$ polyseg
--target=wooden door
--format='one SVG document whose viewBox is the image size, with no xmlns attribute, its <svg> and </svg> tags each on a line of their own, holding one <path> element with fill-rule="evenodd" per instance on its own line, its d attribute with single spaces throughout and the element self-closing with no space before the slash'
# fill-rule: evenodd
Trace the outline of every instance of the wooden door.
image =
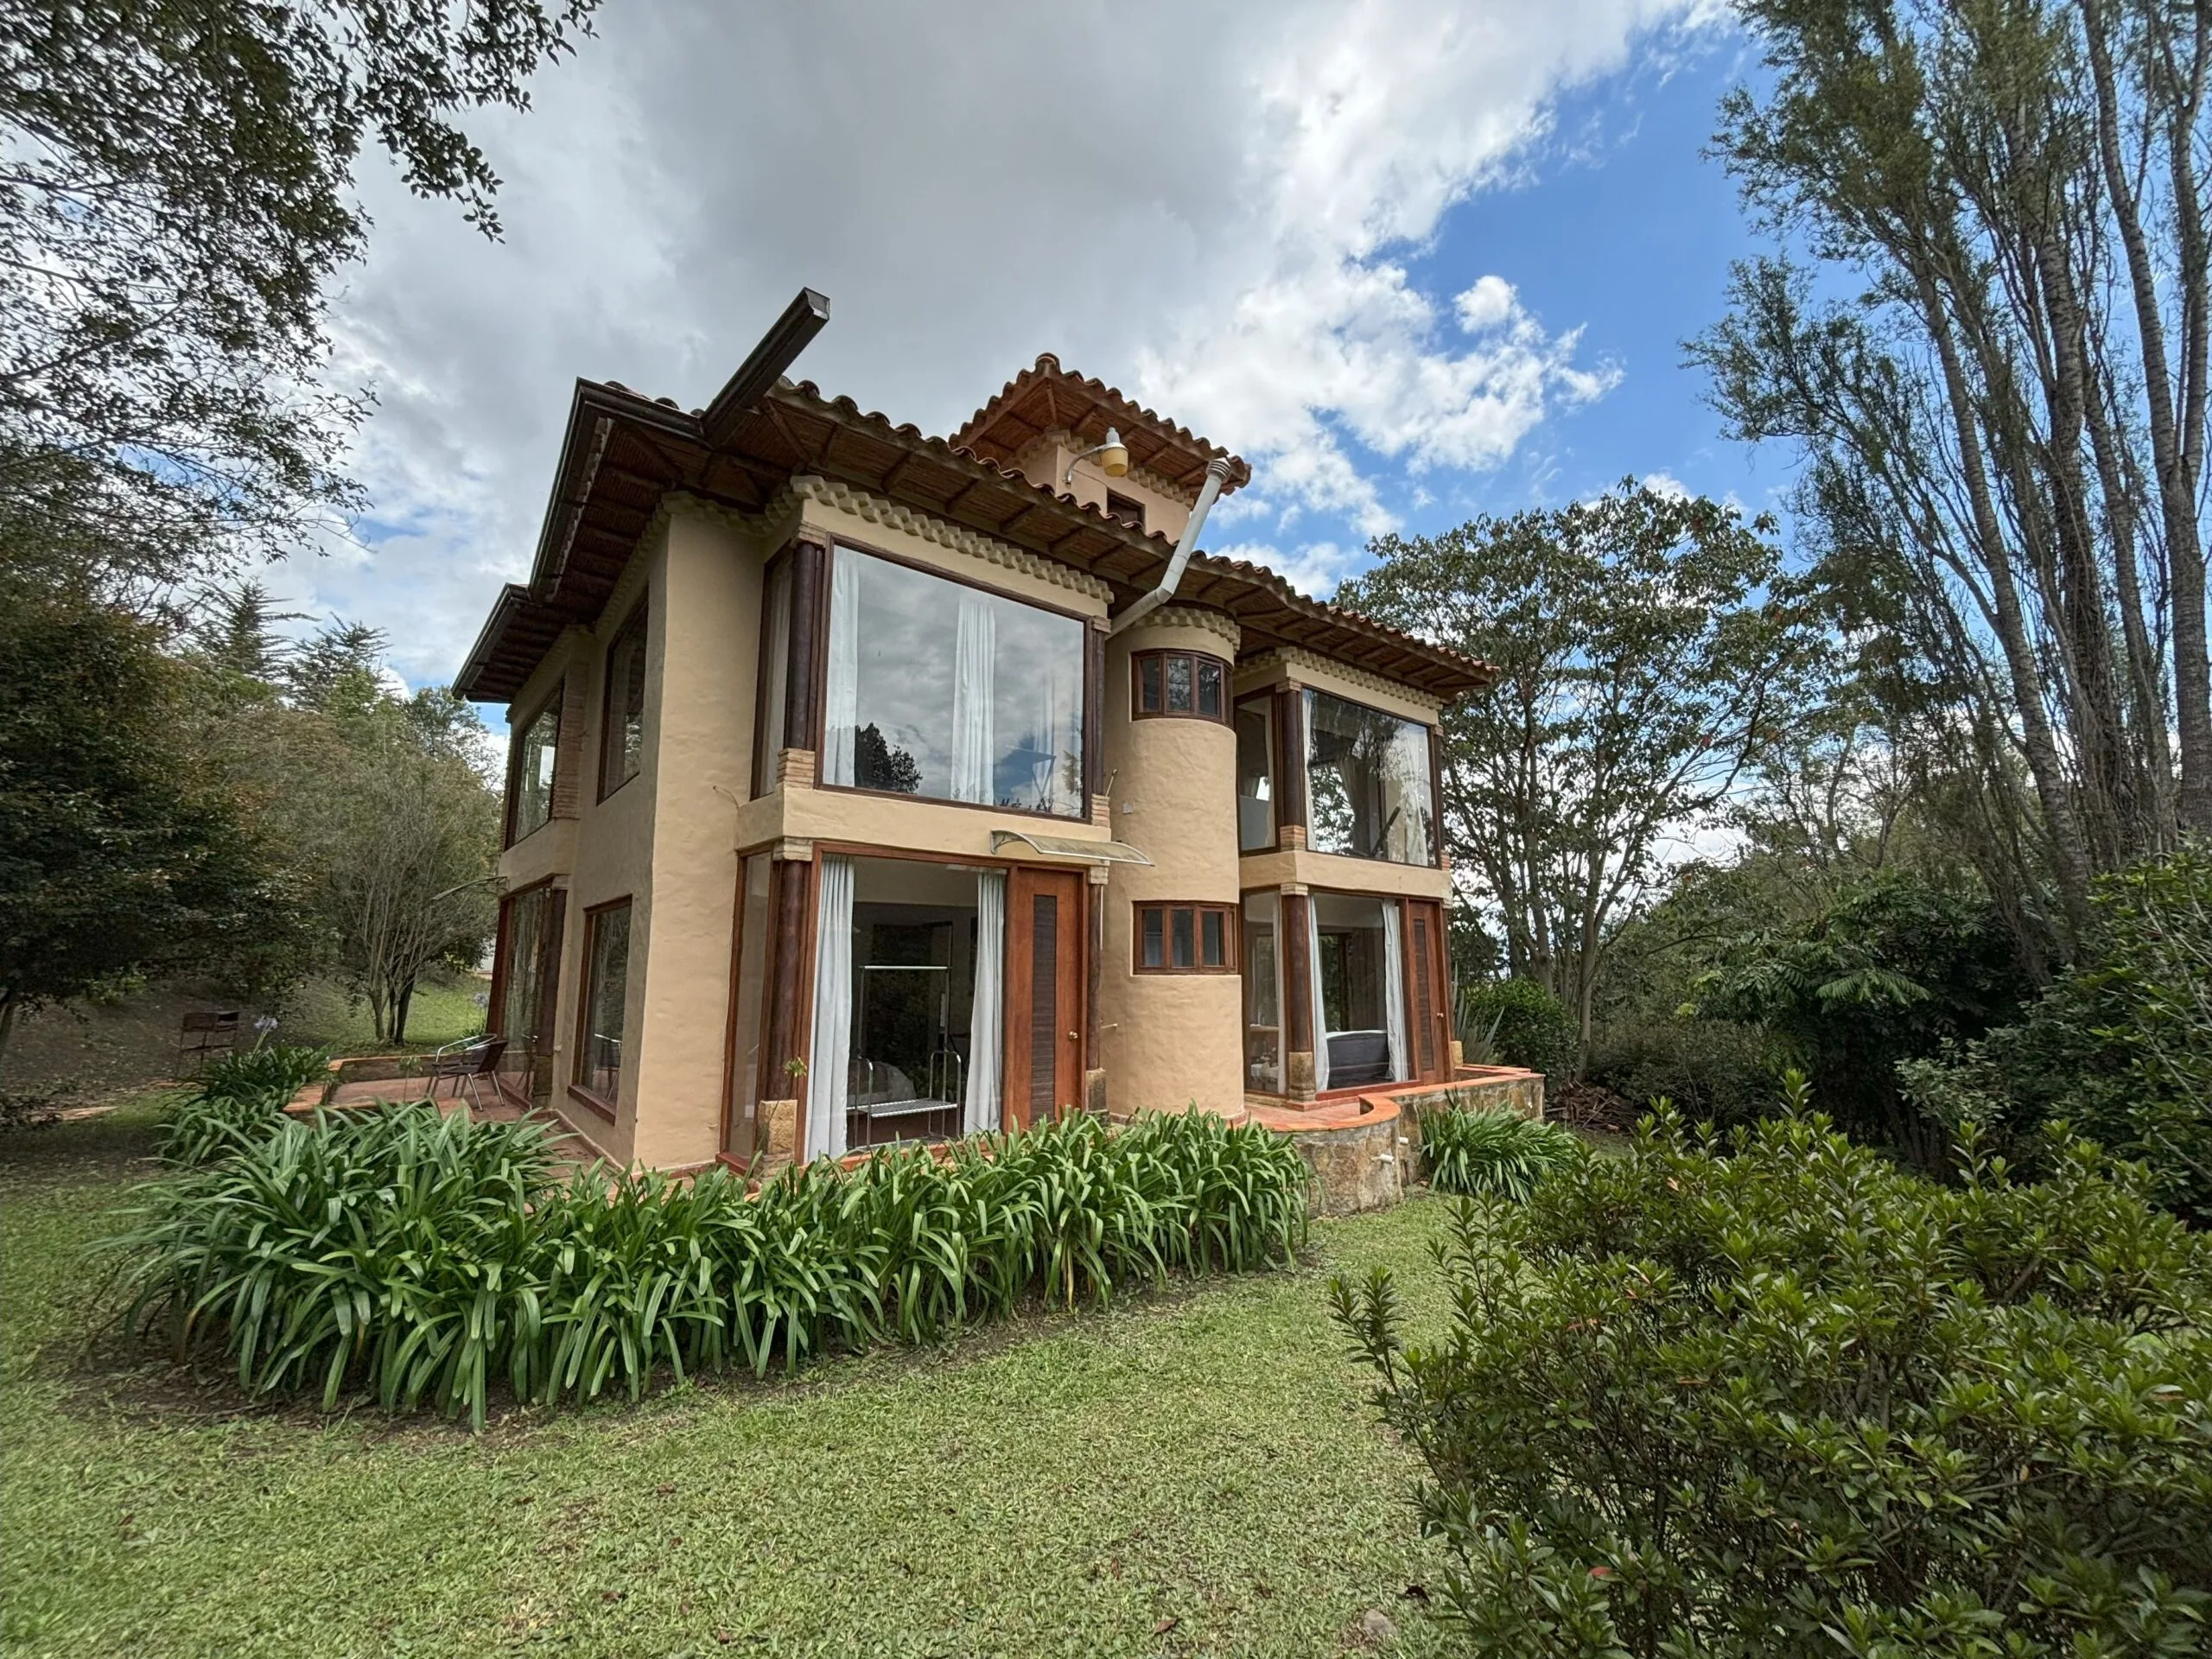
<svg viewBox="0 0 2212 1659">
<path fill-rule="evenodd" d="M 1081 1098 L 1084 938 L 1086 928 L 1083 872 L 1015 868 L 1008 880 L 1003 1116 L 1007 1128 L 1028 1128 L 1073 1112 Z"/>
<path fill-rule="evenodd" d="M 1431 900 L 1403 899 L 1405 971 L 1408 1003 L 1408 1026 L 1414 1077 L 1424 1084 L 1451 1080 L 1450 1046 L 1451 1014 L 1446 990 L 1445 942 L 1441 906 Z"/>
</svg>

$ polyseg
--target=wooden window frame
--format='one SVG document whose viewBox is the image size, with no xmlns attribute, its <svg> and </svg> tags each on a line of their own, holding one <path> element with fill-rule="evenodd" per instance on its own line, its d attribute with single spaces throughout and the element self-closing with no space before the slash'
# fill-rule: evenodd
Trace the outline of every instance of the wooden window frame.
<svg viewBox="0 0 2212 1659">
<path fill-rule="evenodd" d="M 1146 900 L 1132 901 L 1131 973 L 1147 976 L 1239 976 L 1242 971 L 1241 904 L 1206 901 Z M 1192 963 L 1181 967 L 1173 963 L 1173 919 L 1176 912 L 1189 912 L 1192 917 Z M 1146 913 L 1157 912 L 1162 915 L 1163 963 L 1147 966 L 1143 960 Z M 1223 918 L 1224 961 L 1217 965 L 1204 962 L 1204 916 L 1211 913 Z"/>
<path fill-rule="evenodd" d="M 1140 499 L 1108 490 L 1103 510 L 1106 516 L 1141 534 L 1147 531 L 1147 513 L 1144 503 Z"/>
<path fill-rule="evenodd" d="M 505 804 L 503 817 L 503 849 L 514 846 L 554 820 L 553 791 L 558 788 L 561 758 L 562 724 L 567 679 L 565 674 L 525 718 L 512 726 Z M 520 792 L 523 754 L 528 732 L 550 710 L 555 717 L 552 747 L 555 760 L 555 775 L 548 790 L 548 810 L 545 820 L 521 836 L 515 833 Z"/>
<path fill-rule="evenodd" d="M 576 1018 L 573 1031 L 571 1072 L 567 1092 L 612 1122 L 617 1119 L 620 1098 L 611 1099 L 578 1080 L 589 1071 L 590 1011 L 594 984 L 594 959 L 596 932 L 604 917 L 617 910 L 632 912 L 634 895 L 625 895 L 588 907 L 583 912 L 577 991 Z M 626 1018 L 629 974 L 626 962 L 625 976 Z"/>
<path fill-rule="evenodd" d="M 649 598 L 641 598 L 610 637 L 604 654 L 600 761 L 597 800 L 604 802 L 642 772 L 644 745 L 642 729 L 648 688 L 640 681 L 638 715 L 641 729 L 638 764 L 633 769 L 609 783 L 610 757 L 621 752 L 617 742 L 615 668 L 617 652 L 635 635 L 641 651 L 647 647 L 645 638 L 649 624 Z"/>
<path fill-rule="evenodd" d="M 1032 595 L 991 584 L 927 562 L 841 534 L 822 548 L 817 594 L 814 596 L 810 614 L 802 625 L 795 593 L 793 632 L 804 626 L 810 629 L 811 660 L 805 670 L 812 690 L 809 742 L 796 746 L 813 748 L 817 758 L 815 788 L 830 792 L 1034 818 L 1047 823 L 1090 823 L 1092 818 L 1101 743 L 1093 743 L 1096 723 L 1092 658 L 1103 656 L 1103 639 L 1093 614 L 1042 601 Z M 1078 814 L 1061 814 L 982 802 L 966 802 L 822 781 L 823 757 L 827 741 L 826 714 L 833 560 L 849 550 L 1052 615 L 1083 622 L 1086 630 L 1085 659 L 1078 689 L 1084 703 L 1078 715 L 1078 729 L 1084 744 L 1082 808 Z"/>
<path fill-rule="evenodd" d="M 1233 666 L 1228 660 L 1210 653 L 1185 650 L 1160 649 L 1133 652 L 1130 659 L 1130 702 L 1132 721 L 1167 718 L 1199 720 L 1233 728 L 1235 698 L 1232 687 Z M 1168 709 L 1166 685 L 1169 662 L 1177 658 L 1190 663 L 1192 708 L 1186 710 Z M 1205 714 L 1199 709 L 1199 665 L 1211 665 L 1222 677 L 1218 714 Z M 1146 664 L 1155 662 L 1160 664 L 1160 708 L 1149 709 L 1144 707 L 1144 682 Z"/>
</svg>

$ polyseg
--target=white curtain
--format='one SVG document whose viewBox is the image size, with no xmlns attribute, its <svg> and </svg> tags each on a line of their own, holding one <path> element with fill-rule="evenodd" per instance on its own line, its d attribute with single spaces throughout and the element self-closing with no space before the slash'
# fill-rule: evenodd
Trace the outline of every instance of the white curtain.
<svg viewBox="0 0 2212 1659">
<path fill-rule="evenodd" d="M 1003 968 L 1007 882 L 1003 873 L 982 872 L 978 874 L 977 894 L 978 911 L 975 975 L 970 1024 L 969 1062 L 966 1080 L 963 1129 L 969 1135 L 995 1132 L 1001 1125 Z"/>
<path fill-rule="evenodd" d="M 808 1061 L 804 1159 L 842 1156 L 846 1150 L 846 1114 L 849 1071 L 852 1010 L 852 925 L 855 871 L 850 859 L 826 855 L 821 860 L 812 1028 Z"/>
<path fill-rule="evenodd" d="M 1406 1081 L 1411 1077 L 1404 970 L 1402 944 L 1402 906 L 1396 899 L 1382 900 L 1384 926 L 1386 1031 L 1390 1054 L 1391 1075 L 1395 1081 Z"/>
<path fill-rule="evenodd" d="M 1329 1088 L 1330 1071 L 1321 961 L 1322 947 L 1319 906 L 1310 893 L 1306 900 L 1310 924 L 1306 931 L 1309 949 L 1307 967 L 1310 976 L 1314 1052 L 1313 1063 L 1316 1091 L 1319 1092 Z"/>
<path fill-rule="evenodd" d="M 958 801 L 988 804 L 995 803 L 994 666 L 995 650 L 995 620 L 989 596 L 964 589 L 960 597 L 957 631 L 953 720 L 952 796 Z"/>
<path fill-rule="evenodd" d="M 859 646 L 858 562 L 840 552 L 833 552 L 830 588 L 830 612 L 825 692 L 825 739 L 821 781 L 849 786 L 855 783 L 855 750 L 857 720 L 857 683 Z"/>
</svg>

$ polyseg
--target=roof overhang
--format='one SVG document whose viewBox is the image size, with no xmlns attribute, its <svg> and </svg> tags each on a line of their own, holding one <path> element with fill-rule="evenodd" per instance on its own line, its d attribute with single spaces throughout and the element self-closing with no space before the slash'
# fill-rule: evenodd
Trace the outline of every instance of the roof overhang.
<svg viewBox="0 0 2212 1659">
<path fill-rule="evenodd" d="M 1148 535 L 981 456 L 804 384 L 778 384 L 749 408 L 718 411 L 728 429 L 720 442 L 709 442 L 703 415 L 613 384 L 578 381 L 530 581 L 504 590 L 454 685 L 461 696 L 477 702 L 512 702 L 563 627 L 595 622 L 665 497 L 680 492 L 740 513 L 763 513 L 796 475 L 821 475 L 1090 573 L 1109 586 L 1116 608 L 1159 584 L 1174 549 L 1165 536 Z M 1238 622 L 1250 649 L 1289 645 L 1347 663 L 1448 702 L 1491 681 L 1487 664 L 1300 594 L 1271 569 L 1198 553 L 1192 558 L 1176 601 L 1219 610 Z"/>
<path fill-rule="evenodd" d="M 1064 369 L 1054 356 L 1046 353 L 1008 383 L 950 437 L 950 444 L 1001 466 L 1011 466 L 1026 448 L 1051 431 L 1066 431 L 1082 446 L 1102 442 L 1110 427 L 1122 437 L 1133 467 L 1148 471 L 1194 499 L 1211 460 L 1225 459 L 1230 466 L 1220 493 L 1227 493 L 1250 481 L 1250 468 L 1242 459 L 1125 397 L 1119 390 Z"/>
</svg>

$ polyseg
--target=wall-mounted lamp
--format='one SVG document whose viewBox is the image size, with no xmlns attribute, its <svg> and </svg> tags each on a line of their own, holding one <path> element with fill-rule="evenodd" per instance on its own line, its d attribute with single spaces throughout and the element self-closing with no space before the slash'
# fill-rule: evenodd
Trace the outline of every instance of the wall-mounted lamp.
<svg viewBox="0 0 2212 1659">
<path fill-rule="evenodd" d="M 1116 428 L 1109 426 L 1103 442 L 1072 457 L 1064 476 L 1063 484 L 1072 484 L 1077 463 L 1093 455 L 1100 457 L 1102 468 L 1108 477 L 1119 478 L 1128 474 L 1129 463 L 1128 453 Z"/>
</svg>

